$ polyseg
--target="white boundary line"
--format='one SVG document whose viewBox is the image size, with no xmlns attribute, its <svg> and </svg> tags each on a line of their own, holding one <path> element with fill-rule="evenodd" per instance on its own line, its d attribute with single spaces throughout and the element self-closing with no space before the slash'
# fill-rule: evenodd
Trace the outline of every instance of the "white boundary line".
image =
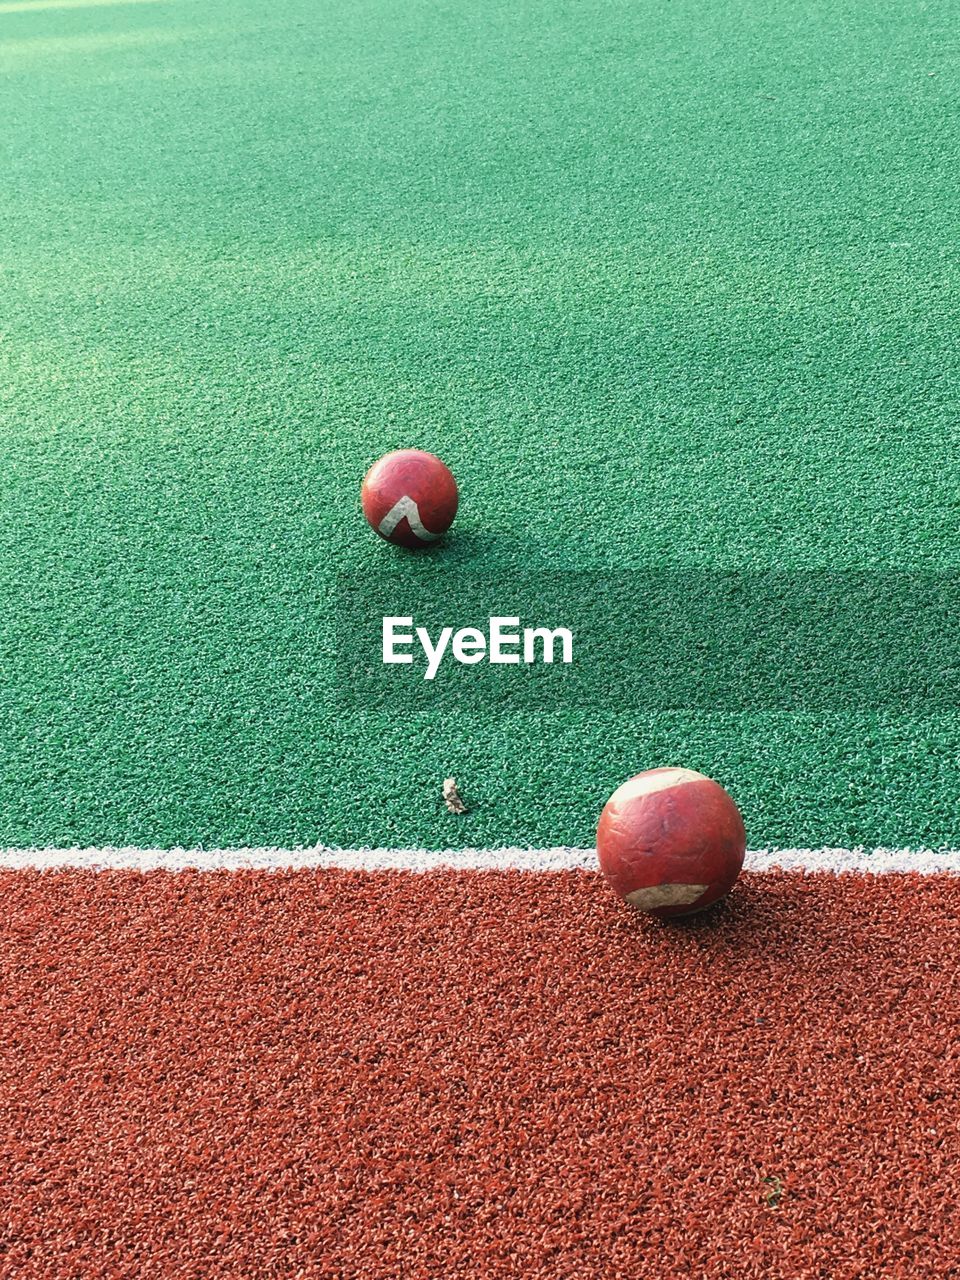
<svg viewBox="0 0 960 1280">
<path fill-rule="evenodd" d="M 319 845 L 311 847 L 189 848 L 88 847 L 0 849 L 0 870 L 56 870 L 65 869 L 153 871 L 207 871 L 336 869 L 370 871 L 398 870 L 420 872 L 442 869 L 490 871 L 511 869 L 529 872 L 550 872 L 597 869 L 594 849 L 563 847 L 535 849 L 516 847 L 438 851 L 407 849 L 338 849 Z M 747 852 L 745 869 L 756 873 L 777 869 L 822 873 L 921 874 L 960 875 L 960 849 L 859 848 L 769 849 Z"/>
</svg>

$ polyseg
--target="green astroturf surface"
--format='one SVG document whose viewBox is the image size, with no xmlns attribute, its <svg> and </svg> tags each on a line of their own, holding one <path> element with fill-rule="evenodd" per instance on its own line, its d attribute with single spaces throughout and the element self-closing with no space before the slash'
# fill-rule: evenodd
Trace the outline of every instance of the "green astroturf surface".
<svg viewBox="0 0 960 1280">
<path fill-rule="evenodd" d="M 702 574 L 721 569 L 960 571 L 959 5 L 845 0 L 784 6 L 765 1 L 426 3 L 422 0 L 0 4 L 0 844 L 588 844 L 605 795 L 638 768 L 677 762 L 718 776 L 742 804 L 752 845 L 960 843 L 960 714 L 947 705 L 784 709 L 625 711 L 546 698 L 541 711 L 459 705 L 449 692 L 409 715 L 343 706 L 335 690 L 336 572 L 446 577 L 456 624 L 461 580 L 538 569 L 608 572 L 612 616 L 630 600 L 634 571 L 660 565 Z M 461 481 L 462 509 L 449 543 L 414 561 L 375 539 L 358 514 L 358 480 L 380 452 L 412 443 L 442 453 Z M 475 808 L 465 819 L 444 812 L 438 787 L 452 773 Z"/>
</svg>

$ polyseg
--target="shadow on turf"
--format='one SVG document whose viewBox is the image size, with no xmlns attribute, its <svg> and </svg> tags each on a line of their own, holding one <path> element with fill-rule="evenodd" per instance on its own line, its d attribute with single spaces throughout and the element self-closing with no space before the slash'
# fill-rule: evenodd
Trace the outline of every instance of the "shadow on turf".
<svg viewBox="0 0 960 1280">
<path fill-rule="evenodd" d="M 484 576 L 491 576 L 499 568 L 505 565 L 516 565 L 515 552 L 519 543 L 505 543 L 503 537 L 474 529 L 452 530 L 435 542 L 418 547 L 414 550 L 390 544 L 395 563 L 428 562 L 438 559 L 446 559 L 451 563 L 464 564 L 476 561 Z"/>
<path fill-rule="evenodd" d="M 739 882 L 727 897 L 700 912 L 663 920 L 643 913 L 631 912 L 623 919 L 623 926 L 639 933 L 665 940 L 669 938 L 688 939 L 696 946 L 734 948 L 744 956 L 753 951 L 765 951 L 770 943 L 771 933 L 775 934 L 777 951 L 790 951 L 795 944 L 802 944 L 810 929 L 809 914 L 800 896 L 783 891 L 783 884 L 778 892 L 748 876 Z"/>
</svg>

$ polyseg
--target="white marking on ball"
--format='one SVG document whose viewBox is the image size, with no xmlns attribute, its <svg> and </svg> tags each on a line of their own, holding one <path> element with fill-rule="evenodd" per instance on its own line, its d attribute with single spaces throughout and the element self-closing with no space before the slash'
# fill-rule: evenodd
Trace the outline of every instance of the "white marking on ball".
<svg viewBox="0 0 960 1280">
<path fill-rule="evenodd" d="M 661 771 L 638 775 L 621 785 L 610 798 L 610 802 L 625 802 L 694 781 L 711 781 L 705 775 L 692 770 L 680 768 L 669 768 Z"/>
<path fill-rule="evenodd" d="M 642 888 L 625 895 L 626 901 L 639 910 L 652 910 L 661 908 L 690 905 L 699 899 L 708 889 L 707 884 L 685 884 L 677 883 Z"/>
<path fill-rule="evenodd" d="M 421 521 L 417 504 L 411 497 L 406 495 L 401 497 L 383 518 L 378 526 L 378 530 L 382 536 L 389 538 L 403 518 L 407 519 L 412 532 L 423 541 L 434 541 L 441 535 L 432 533 L 425 528 Z"/>
</svg>

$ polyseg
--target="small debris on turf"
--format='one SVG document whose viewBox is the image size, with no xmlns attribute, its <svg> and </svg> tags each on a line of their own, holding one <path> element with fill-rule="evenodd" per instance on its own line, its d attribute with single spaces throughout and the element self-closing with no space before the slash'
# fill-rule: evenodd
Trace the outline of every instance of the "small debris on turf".
<svg viewBox="0 0 960 1280">
<path fill-rule="evenodd" d="M 764 1189 L 762 1193 L 762 1198 L 767 1207 L 774 1210 L 778 1208 L 785 1192 L 785 1186 L 783 1180 L 775 1175 L 768 1175 L 761 1178 Z"/>
<path fill-rule="evenodd" d="M 449 812 L 457 814 L 465 814 L 468 810 L 458 790 L 455 778 L 449 777 L 444 780 L 443 787 L 443 797 L 445 805 Z"/>
</svg>

